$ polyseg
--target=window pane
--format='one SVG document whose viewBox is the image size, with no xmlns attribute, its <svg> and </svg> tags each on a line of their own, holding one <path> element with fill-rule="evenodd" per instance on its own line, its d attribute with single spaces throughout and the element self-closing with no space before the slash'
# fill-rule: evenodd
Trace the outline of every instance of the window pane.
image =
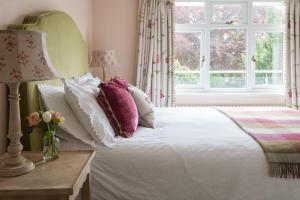
<svg viewBox="0 0 300 200">
<path fill-rule="evenodd" d="M 176 37 L 175 44 L 176 42 L 175 57 L 176 82 L 176 84 L 180 85 L 181 84 L 199 84 L 200 78 L 200 52 L 201 33 L 197 32 L 198 33 L 176 33 Z"/>
<path fill-rule="evenodd" d="M 176 2 L 175 5 L 175 23 L 178 24 L 200 24 L 205 23 L 205 17 L 204 2 Z"/>
<path fill-rule="evenodd" d="M 283 23 L 284 9 L 284 3 L 282 2 L 253 2 L 253 15 L 252 19 L 253 23 L 260 24 L 278 24 Z"/>
<path fill-rule="evenodd" d="M 246 30 L 238 29 L 216 29 L 211 31 L 210 42 L 210 87 L 222 88 L 245 87 L 245 77 L 246 55 Z"/>
<path fill-rule="evenodd" d="M 255 81 L 257 85 L 275 85 L 282 84 L 282 78 L 281 78 L 283 63 L 283 34 L 276 32 L 258 32 L 255 34 L 256 42 L 255 56 L 256 72 L 256 81 Z"/>
<path fill-rule="evenodd" d="M 245 87 L 245 73 L 210 73 L 210 78 L 209 83 L 210 81 L 210 87 L 215 88 L 240 88 Z"/>
<path fill-rule="evenodd" d="M 210 55 L 211 59 L 210 64 L 210 70 L 241 70 L 245 69 L 246 57 L 246 30 L 240 29 L 215 29 L 211 31 L 210 42 Z"/>
<path fill-rule="evenodd" d="M 258 71 L 257 73 L 256 71 L 255 84 L 258 85 L 282 85 L 282 75 L 281 71 L 277 73 L 267 73 L 262 71 Z"/>
<path fill-rule="evenodd" d="M 218 23 L 242 23 L 246 23 L 247 21 L 247 3 L 212 3 L 212 21 Z"/>
</svg>

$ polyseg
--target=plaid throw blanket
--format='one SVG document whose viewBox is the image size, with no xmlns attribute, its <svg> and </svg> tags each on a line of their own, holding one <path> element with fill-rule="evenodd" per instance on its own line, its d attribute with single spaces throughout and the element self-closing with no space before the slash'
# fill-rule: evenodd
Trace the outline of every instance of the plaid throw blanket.
<svg viewBox="0 0 300 200">
<path fill-rule="evenodd" d="M 277 108 L 277 110 L 251 110 L 245 111 L 231 110 L 224 108 L 216 108 L 231 119 L 242 129 L 259 143 L 265 153 L 269 166 L 269 174 L 271 177 L 290 178 L 300 178 L 300 112 L 295 110 L 282 108 Z"/>
</svg>

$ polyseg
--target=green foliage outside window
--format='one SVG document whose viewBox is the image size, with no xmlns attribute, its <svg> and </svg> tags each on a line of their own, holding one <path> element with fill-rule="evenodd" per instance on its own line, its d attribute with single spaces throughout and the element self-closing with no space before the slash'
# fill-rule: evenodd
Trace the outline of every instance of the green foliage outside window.
<svg viewBox="0 0 300 200">
<path fill-rule="evenodd" d="M 213 29 L 211 32 L 211 41 L 209 50 L 211 53 L 210 70 L 245 70 L 247 60 L 246 47 L 246 41 L 247 37 L 246 31 L 239 29 L 235 31 L 232 29 Z M 184 84 L 199 84 L 200 78 L 200 66 L 201 62 L 200 53 L 205 53 L 200 51 L 201 33 L 176 33 L 176 53 L 175 57 L 176 81 L 177 85 Z M 255 35 L 255 39 L 256 47 L 254 56 L 256 60 L 256 70 L 282 70 L 282 54 L 283 34 L 278 32 L 257 32 Z M 219 74 L 211 74 L 209 82 L 211 87 L 245 87 L 245 74 L 242 73 L 228 74 L 217 73 Z M 256 8 L 256 14 L 258 23 L 269 24 L 273 24 L 278 23 L 278 11 L 271 8 Z M 270 79 L 269 84 L 276 83 L 276 80 L 272 80 L 273 76 L 271 72 L 256 74 L 256 84 L 266 84 L 266 79 Z M 181 13 L 176 13 L 178 19 L 183 17 L 179 15 L 187 16 L 186 10 Z M 276 74 L 277 83 L 281 75 L 282 74 Z M 196 19 L 200 19 L 201 17 L 197 15 Z M 203 10 L 201 10 L 201 16 L 203 15 Z M 249 51 L 247 56 L 251 56 Z"/>
</svg>

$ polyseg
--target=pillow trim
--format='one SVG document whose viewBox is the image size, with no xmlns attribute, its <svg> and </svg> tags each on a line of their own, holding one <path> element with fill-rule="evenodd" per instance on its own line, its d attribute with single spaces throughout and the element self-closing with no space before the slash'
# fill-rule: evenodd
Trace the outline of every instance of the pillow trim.
<svg viewBox="0 0 300 200">
<path fill-rule="evenodd" d="M 89 120 L 88 120 L 91 126 L 92 130 L 95 134 L 95 135 L 99 137 L 95 138 L 94 137 L 93 135 L 89 133 L 90 135 L 96 142 L 100 140 L 100 142 L 101 142 L 108 147 L 113 148 L 114 144 L 111 143 L 104 139 L 105 137 L 101 138 L 103 137 L 98 133 L 99 132 L 95 130 L 94 125 L 92 118 L 89 113 L 88 113 L 83 109 L 81 104 L 78 99 L 79 99 L 77 94 L 74 93 L 72 89 L 67 88 L 75 97 L 76 95 L 76 102 L 79 106 L 80 110 L 86 114 L 88 116 Z M 71 84 L 75 85 L 70 81 L 68 80 L 64 80 L 65 85 L 67 85 L 68 83 L 65 82 L 69 81 L 69 85 L 70 84 L 73 85 Z M 78 118 L 75 113 L 74 113 L 77 118 Z M 79 119 L 80 123 L 82 122 Z M 88 129 L 87 132 L 89 132 Z M 84 126 L 83 127 L 86 129 Z"/>
</svg>

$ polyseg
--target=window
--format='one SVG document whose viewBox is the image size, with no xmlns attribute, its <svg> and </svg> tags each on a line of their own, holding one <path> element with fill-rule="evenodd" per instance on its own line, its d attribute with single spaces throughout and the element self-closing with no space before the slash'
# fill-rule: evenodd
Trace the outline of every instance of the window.
<svg viewBox="0 0 300 200">
<path fill-rule="evenodd" d="M 210 32 L 210 57 L 209 82 L 209 86 L 213 88 L 244 88 L 246 85 L 246 45 L 246 33 L 247 33 L 245 29 L 212 29 Z"/>
<path fill-rule="evenodd" d="M 277 0 L 254 1 L 238 0 L 177 0 L 175 4 L 175 16 L 176 26 L 175 47 L 175 59 L 176 89 L 182 91 L 186 90 L 201 91 L 244 91 L 248 92 L 265 91 L 282 91 L 283 87 L 283 55 L 284 5 L 283 1 Z"/>
<path fill-rule="evenodd" d="M 277 85 L 282 85 L 283 50 L 283 36 L 281 32 L 255 32 L 255 55 L 253 59 L 255 63 L 255 85 L 264 85 L 268 86 Z"/>
<path fill-rule="evenodd" d="M 176 34 L 176 46 L 175 53 L 176 51 L 175 57 L 177 58 L 175 63 L 177 76 L 176 77 L 176 82 L 179 84 L 195 85 L 199 85 L 200 75 L 200 59 L 202 51 L 201 48 L 201 32 L 181 32 Z"/>
<path fill-rule="evenodd" d="M 247 23 L 247 2 L 242 2 L 244 3 L 238 2 L 212 2 L 211 5 L 211 21 L 215 23 L 239 23 L 239 24 L 243 23 Z"/>
<path fill-rule="evenodd" d="M 175 19 L 176 23 L 185 24 L 202 24 L 205 22 L 204 19 L 205 16 L 204 15 L 205 12 L 204 7 L 204 2 L 177 2 L 176 5 L 175 10 L 176 16 L 175 14 Z"/>
<path fill-rule="evenodd" d="M 283 23 L 284 16 L 284 7 L 282 2 L 253 2 L 253 6 L 252 9 L 253 11 L 252 20 L 254 24 L 278 24 Z"/>
</svg>

